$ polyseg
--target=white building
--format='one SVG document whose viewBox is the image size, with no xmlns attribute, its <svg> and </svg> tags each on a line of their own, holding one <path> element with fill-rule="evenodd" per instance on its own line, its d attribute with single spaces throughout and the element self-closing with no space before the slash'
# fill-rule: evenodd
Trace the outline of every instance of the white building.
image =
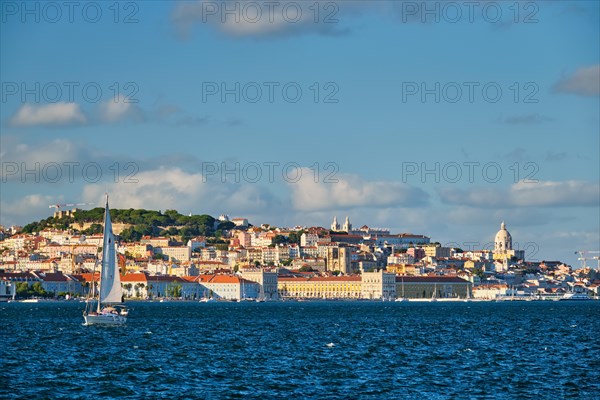
<svg viewBox="0 0 600 400">
<path fill-rule="evenodd" d="M 183 262 L 190 261 L 191 257 L 191 248 L 187 246 L 166 246 L 164 247 L 155 247 L 154 250 L 156 254 L 161 254 L 165 255 L 169 257 L 170 261 Z"/>
<path fill-rule="evenodd" d="M 277 272 L 269 272 L 262 270 L 245 270 L 241 273 L 243 278 L 249 281 L 255 282 L 260 285 L 259 290 L 259 298 L 267 300 L 274 300 L 278 299 L 278 276 Z"/>
<path fill-rule="evenodd" d="M 387 257 L 387 263 L 390 264 L 414 264 L 415 260 L 413 256 L 409 254 L 405 253 L 396 253 Z"/>
<path fill-rule="evenodd" d="M 217 299 L 229 300 L 252 299 L 257 299 L 260 295 L 260 284 L 236 276 L 224 275 L 200 275 L 197 281 L 201 286 L 201 292 L 203 293 L 203 297 L 211 297 Z"/>
<path fill-rule="evenodd" d="M 396 281 L 395 274 L 387 273 L 382 270 L 375 272 L 363 272 L 361 276 L 361 297 L 366 299 L 379 300 L 393 300 L 396 296 Z"/>
<path fill-rule="evenodd" d="M 300 244 L 302 247 L 311 246 L 316 246 L 318 241 L 319 241 L 319 237 L 317 234 L 303 233 L 301 236 L 300 240 Z"/>
</svg>

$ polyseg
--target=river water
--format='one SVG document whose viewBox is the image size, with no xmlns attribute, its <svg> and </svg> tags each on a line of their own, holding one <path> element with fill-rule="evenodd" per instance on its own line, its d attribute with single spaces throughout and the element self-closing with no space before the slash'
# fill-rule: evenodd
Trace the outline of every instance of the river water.
<svg viewBox="0 0 600 400">
<path fill-rule="evenodd" d="M 479 398 L 483 399 L 600 398 L 600 302 L 516 302 L 422 303 L 341 302 L 320 301 L 316 302 L 215 303 L 170 302 L 158 303 L 132 302 L 128 323 L 119 327 L 83 326 L 83 303 L 71 302 L 39 303 L 5 303 L 0 305 L 1 344 L 0 357 L 0 398 L 19 399 L 123 398 L 140 399 L 228 398 L 413 399 Z"/>
</svg>

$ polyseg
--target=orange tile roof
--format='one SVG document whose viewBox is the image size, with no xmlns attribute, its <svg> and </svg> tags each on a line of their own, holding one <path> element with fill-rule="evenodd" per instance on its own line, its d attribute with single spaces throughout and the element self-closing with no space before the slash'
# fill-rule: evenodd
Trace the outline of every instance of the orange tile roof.
<svg viewBox="0 0 600 400">
<path fill-rule="evenodd" d="M 123 276 L 121 276 L 121 282 L 147 282 L 148 278 L 146 274 L 142 273 L 130 273 Z"/>
<path fill-rule="evenodd" d="M 234 284 L 240 283 L 240 278 L 236 276 L 220 275 L 214 275 L 210 282 L 213 283 L 236 283 Z"/>
</svg>

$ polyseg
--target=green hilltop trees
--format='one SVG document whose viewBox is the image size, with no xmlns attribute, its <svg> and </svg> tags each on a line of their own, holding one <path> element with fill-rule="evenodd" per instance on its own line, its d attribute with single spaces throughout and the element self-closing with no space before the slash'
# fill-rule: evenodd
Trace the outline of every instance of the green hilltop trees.
<svg viewBox="0 0 600 400">
<path fill-rule="evenodd" d="M 209 215 L 198 215 L 186 216 L 179 213 L 175 210 L 167 210 L 163 213 L 159 210 L 131 209 L 111 209 L 112 222 L 131 224 L 132 226 L 123 230 L 119 236 L 125 242 L 136 241 L 145 235 L 181 236 L 184 242 L 195 236 L 213 236 L 215 219 Z M 23 229 L 23 233 L 33 233 L 49 228 L 53 228 L 65 230 L 70 227 L 78 231 L 77 227 L 84 223 L 93 223 L 88 229 L 80 230 L 82 234 L 94 234 L 102 232 L 102 224 L 104 213 L 104 208 L 98 207 L 93 209 L 77 211 L 73 216 L 64 216 L 59 219 L 52 217 L 28 224 Z M 219 223 L 218 229 L 231 229 L 232 223 Z"/>
</svg>

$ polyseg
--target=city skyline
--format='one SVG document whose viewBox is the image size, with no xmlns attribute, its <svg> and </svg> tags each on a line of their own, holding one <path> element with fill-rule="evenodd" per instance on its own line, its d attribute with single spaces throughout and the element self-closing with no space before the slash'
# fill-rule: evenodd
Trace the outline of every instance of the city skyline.
<svg viewBox="0 0 600 400">
<path fill-rule="evenodd" d="M 596 250 L 600 239 L 599 112 L 600 80 L 599 5 L 594 2 L 486 2 L 471 10 L 462 3 L 427 2 L 392 3 L 354 1 L 309 3 L 281 2 L 272 10 L 262 1 L 253 8 L 242 2 L 119 3 L 116 7 L 101 3 L 68 11 L 61 2 L 33 3 L 28 10 L 19 2 L 2 3 L 1 45 L 2 105 L 0 113 L 2 175 L 0 225 L 25 224 L 51 215 L 50 204 L 90 202 L 101 206 L 103 192 L 111 193 L 111 208 L 175 209 L 184 214 L 224 214 L 279 226 L 329 226 L 332 216 L 349 217 L 356 225 L 385 226 L 396 232 L 422 233 L 443 244 L 455 241 L 488 243 L 503 220 L 517 242 L 538 244 L 537 260 L 561 260 L 579 268 L 576 250 Z"/>
</svg>

